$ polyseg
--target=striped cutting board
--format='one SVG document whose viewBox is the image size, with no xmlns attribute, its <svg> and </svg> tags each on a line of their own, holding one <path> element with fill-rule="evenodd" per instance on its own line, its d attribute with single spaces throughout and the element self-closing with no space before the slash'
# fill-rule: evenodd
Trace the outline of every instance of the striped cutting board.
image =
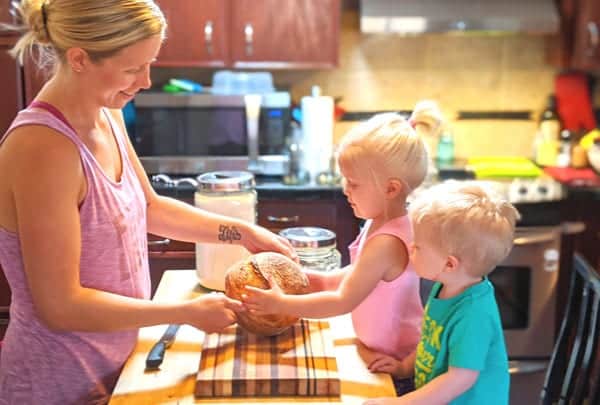
<svg viewBox="0 0 600 405">
<path fill-rule="evenodd" d="M 328 321 L 301 320 L 279 336 L 265 337 L 246 332 L 237 325 L 229 328 L 218 334 L 208 334 L 205 339 L 196 384 L 195 394 L 197 398 L 268 396 L 309 396 L 340 397 L 340 384 Z"/>
</svg>

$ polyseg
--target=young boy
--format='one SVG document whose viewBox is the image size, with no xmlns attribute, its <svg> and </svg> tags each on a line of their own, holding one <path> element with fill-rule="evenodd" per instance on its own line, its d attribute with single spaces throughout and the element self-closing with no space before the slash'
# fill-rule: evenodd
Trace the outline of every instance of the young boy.
<svg viewBox="0 0 600 405">
<path fill-rule="evenodd" d="M 414 366 L 416 390 L 398 398 L 385 398 L 369 400 L 364 404 L 498 404 L 507 405 L 509 400 L 509 384 L 508 363 L 502 327 L 493 287 L 486 276 L 510 253 L 518 212 L 512 205 L 475 182 L 451 182 L 435 186 L 423 192 L 409 206 L 414 232 L 414 243 L 411 253 L 411 259 L 417 275 L 435 282 L 425 309 L 421 337 L 416 352 L 404 359 L 394 370 L 397 375 Z"/>
</svg>

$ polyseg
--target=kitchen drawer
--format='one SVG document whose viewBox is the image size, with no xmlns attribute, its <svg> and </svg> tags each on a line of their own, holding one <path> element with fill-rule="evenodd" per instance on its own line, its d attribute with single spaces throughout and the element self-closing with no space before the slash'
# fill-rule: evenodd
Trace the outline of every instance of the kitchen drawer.
<svg viewBox="0 0 600 405">
<path fill-rule="evenodd" d="M 276 232 L 284 228 L 300 226 L 316 226 L 326 228 L 333 230 L 336 228 L 336 205 L 334 200 L 329 201 L 317 200 L 310 200 L 299 202 L 288 200 L 261 200 L 258 205 L 258 224 Z"/>
</svg>

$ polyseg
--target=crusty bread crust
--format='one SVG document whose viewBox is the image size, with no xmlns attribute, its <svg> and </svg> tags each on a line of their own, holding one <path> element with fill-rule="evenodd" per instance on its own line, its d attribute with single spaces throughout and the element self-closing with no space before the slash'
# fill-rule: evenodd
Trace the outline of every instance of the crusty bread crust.
<svg viewBox="0 0 600 405">
<path fill-rule="evenodd" d="M 306 294 L 309 290 L 309 281 L 298 264 L 281 254 L 272 252 L 263 252 L 254 255 L 231 266 L 228 270 L 225 277 L 225 292 L 227 296 L 237 300 L 241 300 L 241 295 L 245 293 L 245 285 L 268 290 L 269 286 L 267 279 L 269 275 L 286 294 Z M 280 314 L 272 314 L 260 316 L 246 312 L 237 314 L 238 324 L 248 331 L 254 333 L 267 336 L 278 335 L 296 322 L 299 318 Z"/>
</svg>

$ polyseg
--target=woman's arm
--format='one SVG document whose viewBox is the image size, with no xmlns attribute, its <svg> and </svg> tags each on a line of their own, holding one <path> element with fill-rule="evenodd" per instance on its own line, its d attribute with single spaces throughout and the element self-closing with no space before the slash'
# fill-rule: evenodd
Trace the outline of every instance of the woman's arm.
<svg viewBox="0 0 600 405">
<path fill-rule="evenodd" d="M 300 317 L 315 318 L 323 318 L 339 315 L 352 311 L 375 287 L 378 282 L 386 278 L 390 272 L 397 272 L 398 276 L 404 269 L 407 263 L 407 254 L 402 241 L 394 236 L 382 234 L 371 238 L 366 244 L 352 271 L 347 272 L 338 289 L 334 291 L 325 291 L 302 295 L 285 295 L 276 284 L 271 283 L 271 289 L 264 290 L 251 287 L 247 287 L 247 293 L 243 300 L 246 307 L 252 311 L 266 313 L 282 313 Z"/>
</svg>

